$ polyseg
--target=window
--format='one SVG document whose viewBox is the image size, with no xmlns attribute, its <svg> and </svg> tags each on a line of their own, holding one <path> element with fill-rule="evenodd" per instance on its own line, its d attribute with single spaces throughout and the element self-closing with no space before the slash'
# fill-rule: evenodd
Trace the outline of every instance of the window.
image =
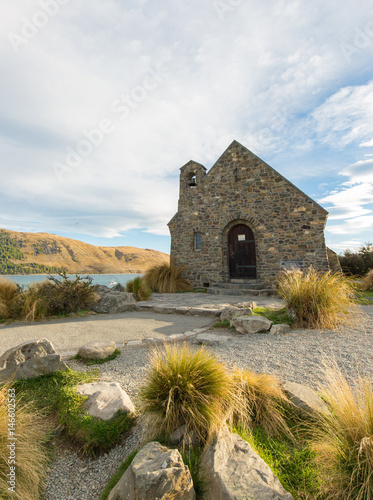
<svg viewBox="0 0 373 500">
<path fill-rule="evenodd" d="M 194 233 L 194 250 L 196 251 L 200 251 L 202 246 L 202 234 L 198 232 Z"/>
</svg>

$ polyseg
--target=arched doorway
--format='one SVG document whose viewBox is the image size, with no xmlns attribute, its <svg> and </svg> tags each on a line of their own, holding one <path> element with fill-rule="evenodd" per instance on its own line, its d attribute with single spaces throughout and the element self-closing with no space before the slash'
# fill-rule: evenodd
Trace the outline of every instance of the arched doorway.
<svg viewBox="0 0 373 500">
<path fill-rule="evenodd" d="M 256 278 L 256 261 L 255 240 L 253 232 L 246 224 L 237 224 L 229 230 L 228 239 L 229 261 L 229 270 L 231 279 L 251 279 Z"/>
</svg>

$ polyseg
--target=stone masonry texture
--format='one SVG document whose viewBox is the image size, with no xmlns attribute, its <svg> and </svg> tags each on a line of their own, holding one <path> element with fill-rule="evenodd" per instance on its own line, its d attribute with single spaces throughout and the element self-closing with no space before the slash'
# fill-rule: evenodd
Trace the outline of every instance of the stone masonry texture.
<svg viewBox="0 0 373 500">
<path fill-rule="evenodd" d="M 213 287 L 230 281 L 228 242 L 229 231 L 237 224 L 247 225 L 253 232 L 255 240 L 256 260 L 256 277 L 253 281 L 269 288 L 274 288 L 276 276 L 288 261 L 301 261 L 306 270 L 312 265 L 317 271 L 328 271 L 329 267 L 324 237 L 324 230 L 328 214 L 326 210 L 305 194 L 253 153 L 235 140 L 217 161 L 208 173 L 202 165 L 193 161 L 189 162 L 180 169 L 180 190 L 178 211 L 168 224 L 171 235 L 171 257 L 177 265 L 185 266 L 184 276 L 191 280 L 194 286 L 202 286 L 207 283 Z M 195 250 L 195 233 L 201 233 L 201 250 Z"/>
</svg>

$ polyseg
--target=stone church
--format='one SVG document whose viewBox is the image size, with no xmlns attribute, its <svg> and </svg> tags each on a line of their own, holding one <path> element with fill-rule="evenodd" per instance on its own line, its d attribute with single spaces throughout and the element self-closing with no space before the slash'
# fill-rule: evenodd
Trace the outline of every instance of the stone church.
<svg viewBox="0 0 373 500">
<path fill-rule="evenodd" d="M 226 150 L 208 172 L 204 166 L 194 161 L 190 161 L 180 169 L 180 188 L 178 211 L 168 224 L 171 235 L 171 258 L 185 267 L 184 275 L 197 287 L 219 288 L 224 287 L 255 289 L 274 288 L 276 276 L 281 270 L 296 267 L 303 269 L 313 266 L 317 271 L 329 271 L 329 266 L 324 237 L 324 231 L 328 212 L 270 166 L 235 140 Z"/>
</svg>

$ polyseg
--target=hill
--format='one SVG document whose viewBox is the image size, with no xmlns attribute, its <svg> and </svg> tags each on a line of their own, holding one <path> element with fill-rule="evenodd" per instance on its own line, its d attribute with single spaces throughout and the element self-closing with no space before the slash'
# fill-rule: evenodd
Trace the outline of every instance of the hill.
<svg viewBox="0 0 373 500">
<path fill-rule="evenodd" d="M 91 274 L 119 274 L 142 273 L 152 265 L 169 261 L 168 255 L 158 251 L 125 246 L 121 247 L 104 247 L 91 245 L 80 241 L 45 233 L 26 233 L 0 229 L 0 274 L 40 274 L 56 273 L 66 269 L 68 273 Z"/>
</svg>

